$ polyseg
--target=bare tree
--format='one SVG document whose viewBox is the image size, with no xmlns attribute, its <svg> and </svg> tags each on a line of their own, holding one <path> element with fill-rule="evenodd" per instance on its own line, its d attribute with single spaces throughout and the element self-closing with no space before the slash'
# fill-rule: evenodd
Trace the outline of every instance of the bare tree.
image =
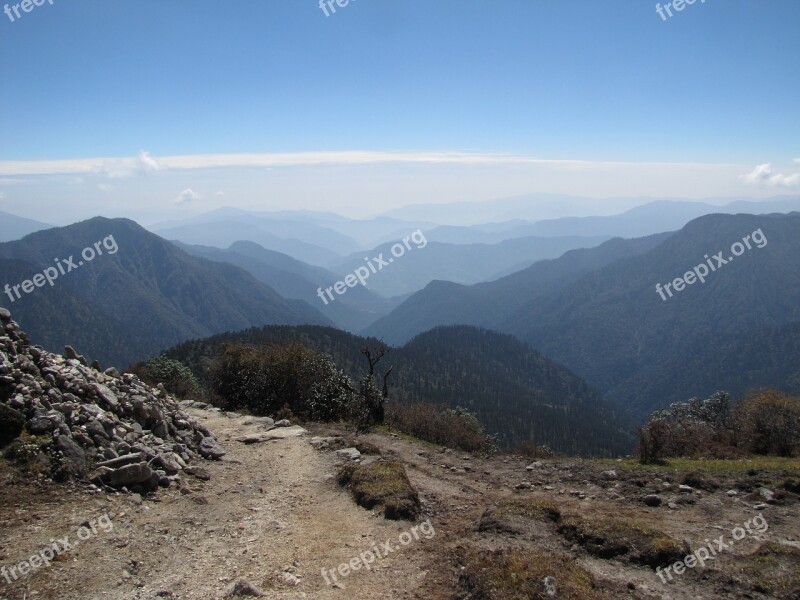
<svg viewBox="0 0 800 600">
<path fill-rule="evenodd" d="M 369 375 L 372 376 L 374 375 L 374 368 L 380 361 L 390 350 L 389 348 L 383 345 L 377 349 L 375 356 L 372 355 L 372 352 L 369 347 L 365 347 L 361 349 L 361 353 L 367 358 L 369 366 Z"/>
<path fill-rule="evenodd" d="M 388 379 L 392 372 L 394 367 L 392 365 L 383 377 L 383 386 L 382 395 L 385 401 L 388 396 Z"/>
<path fill-rule="evenodd" d="M 366 405 L 367 419 L 372 423 L 383 423 L 385 415 L 384 407 L 384 403 L 388 396 L 388 380 L 393 370 L 393 365 L 383 374 L 383 385 L 381 395 L 374 398 L 364 398 Z M 374 385 L 375 368 L 385 355 L 390 352 L 390 348 L 382 344 L 375 352 L 368 347 L 361 348 L 361 352 L 367 359 L 369 368 L 367 377 Z"/>
</svg>

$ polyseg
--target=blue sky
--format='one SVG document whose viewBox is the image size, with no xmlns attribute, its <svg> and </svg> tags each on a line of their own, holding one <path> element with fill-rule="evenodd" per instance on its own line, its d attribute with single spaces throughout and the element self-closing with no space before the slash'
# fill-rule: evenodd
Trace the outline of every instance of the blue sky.
<svg viewBox="0 0 800 600">
<path fill-rule="evenodd" d="M 323 208 L 357 215 L 420 201 L 478 200 L 518 193 L 548 192 L 593 196 L 764 196 L 800 190 L 800 76 L 800 1 L 784 0 L 700 0 L 663 22 L 650 0 L 496 0 L 354 0 L 327 18 L 315 0 L 170 0 L 52 0 L 14 20 L 0 15 L 0 209 L 36 217 L 32 212 L 66 214 L 64 203 L 74 206 L 72 214 L 105 212 L 114 217 L 131 210 L 196 212 L 222 205 Z M 192 157 L 211 154 L 218 158 L 193 162 Z M 338 152 L 356 153 L 341 161 Z"/>
</svg>

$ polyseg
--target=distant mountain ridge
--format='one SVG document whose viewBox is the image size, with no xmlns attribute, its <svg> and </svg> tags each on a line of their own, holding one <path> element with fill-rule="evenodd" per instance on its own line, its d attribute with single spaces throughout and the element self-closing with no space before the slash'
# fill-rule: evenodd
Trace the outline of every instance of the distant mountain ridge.
<svg viewBox="0 0 800 600">
<path fill-rule="evenodd" d="M 778 344 L 781 335 L 796 334 L 795 323 L 800 323 L 800 215 L 713 215 L 699 217 L 676 233 L 635 240 L 614 240 L 594 249 L 569 253 L 556 261 L 545 262 L 495 282 L 467 287 L 437 282 L 412 297 L 363 332 L 398 343 L 436 325 L 460 323 L 483 326 L 510 333 L 580 375 L 635 419 L 671 402 L 709 394 L 721 388 L 736 394 L 758 386 L 773 386 L 795 392 L 798 357 L 791 342 Z M 655 283 L 671 282 L 710 256 L 761 227 L 769 243 L 763 248 L 748 251 L 701 284 L 693 285 L 665 303 L 656 292 Z M 754 350 L 752 338 L 765 340 L 767 357 L 749 356 L 744 349 Z M 616 257 L 608 251 L 616 245 L 622 252 Z M 703 371 L 713 365 L 713 377 Z"/>
<path fill-rule="evenodd" d="M 530 234 L 546 236 L 585 235 L 590 232 L 630 238 L 654 234 L 659 232 L 679 230 L 694 219 L 711 214 L 734 214 L 741 213 L 754 214 L 787 213 L 800 210 L 800 196 L 756 202 L 752 201 L 736 201 L 720 206 L 699 202 L 656 201 L 639 206 L 618 215 L 585 217 L 570 217 L 539 221 L 533 224 Z"/>
<path fill-rule="evenodd" d="M 0 211 L 0 243 L 19 239 L 31 233 L 52 227 L 53 226 L 42 222 L 17 216 L 6 212 Z"/>
<path fill-rule="evenodd" d="M 183 340 L 246 327 L 273 323 L 300 324 L 308 323 L 327 324 L 332 323 L 308 304 L 297 300 L 287 300 L 237 267 L 193 257 L 129 220 L 99 218 L 32 234 L 19 241 L 0 244 L 0 285 L 20 283 L 53 264 L 53 257 L 78 257 L 83 249 L 111 235 L 119 246 L 116 254 L 100 256 L 59 278 L 53 287 L 46 285 L 12 302 L 4 295 L 1 300 L 13 313 L 15 318 L 30 335 L 49 350 L 60 352 L 66 343 L 80 344 L 79 351 L 104 363 L 121 367 Z"/>
<path fill-rule="evenodd" d="M 350 289 L 346 295 L 339 296 L 335 302 L 323 303 L 317 296 L 317 289 L 339 280 L 341 276 L 321 267 L 317 267 L 297 260 L 285 254 L 266 249 L 253 242 L 240 241 L 223 250 L 218 248 L 192 245 L 174 242 L 179 248 L 192 255 L 219 262 L 226 262 L 244 269 L 258 280 L 274 289 L 285 298 L 303 300 L 312 305 L 341 329 L 356 332 L 390 311 L 395 304 L 360 286 Z"/>
<path fill-rule="evenodd" d="M 632 240 L 612 239 L 594 248 L 572 250 L 557 259 L 543 260 L 523 270 L 493 281 L 470 285 L 463 285 L 445 281 L 434 281 L 423 290 L 414 294 L 390 313 L 363 330 L 364 335 L 380 337 L 393 344 L 405 343 L 415 336 L 431 328 L 442 325 L 468 324 L 498 330 L 505 327 L 508 315 L 517 311 L 530 299 L 559 290 L 592 271 L 610 264 L 619 259 L 647 252 L 673 234 L 667 233 Z"/>
<path fill-rule="evenodd" d="M 577 237 L 522 237 L 491 244 L 456 244 L 429 242 L 418 250 L 412 243 L 412 250 L 394 260 L 390 266 L 370 278 L 368 282 L 369 288 L 387 297 L 397 296 L 416 292 L 435 280 L 445 279 L 460 283 L 474 283 L 494 279 L 497 275 L 524 260 L 530 263 L 559 256 L 572 249 L 596 246 L 607 240 L 606 236 Z M 364 256 L 377 256 L 382 252 L 387 259 L 393 258 L 390 251 L 392 244 L 385 244 L 365 253 L 354 254 L 333 264 L 331 268 L 339 272 L 349 272 L 364 263 Z"/>
<path fill-rule="evenodd" d="M 518 221 L 543 224 L 526 235 L 602 235 L 632 237 L 678 229 L 694 218 L 708 214 L 719 213 L 733 214 L 738 212 L 760 214 L 800 210 L 800 196 L 796 194 L 779 196 L 760 200 L 749 198 L 716 198 L 689 202 L 686 198 L 593 198 L 554 194 L 538 193 L 483 201 L 421 204 L 409 205 L 382 213 L 386 217 L 428 221 L 449 226 L 472 227 L 486 232 L 503 230 L 503 222 Z M 625 231 L 602 227 L 593 229 L 585 224 L 592 222 L 596 224 L 612 223 L 620 217 L 623 221 L 634 215 L 647 220 L 659 213 L 666 219 L 656 231 L 648 228 L 646 223 L 627 222 L 638 229 Z M 546 233 L 552 225 L 555 229 L 553 233 Z M 485 227 L 497 223 L 500 227 Z M 673 211 L 662 212 L 669 206 Z M 568 226 L 581 224 L 577 229 Z"/>
</svg>

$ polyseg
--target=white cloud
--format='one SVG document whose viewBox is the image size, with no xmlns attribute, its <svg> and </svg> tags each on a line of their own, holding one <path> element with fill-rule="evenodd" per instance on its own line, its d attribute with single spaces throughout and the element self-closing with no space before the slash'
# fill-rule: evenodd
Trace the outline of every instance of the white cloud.
<svg viewBox="0 0 800 600">
<path fill-rule="evenodd" d="M 100 183 L 96 185 L 97 189 L 104 192 L 108 192 L 113 191 L 114 187 L 108 184 L 102 183 Z"/>
<path fill-rule="evenodd" d="M 259 167 L 263 168 L 317 166 L 346 166 L 398 164 L 463 165 L 546 165 L 584 171 L 593 171 L 616 167 L 722 167 L 735 165 L 701 163 L 647 163 L 546 159 L 523 155 L 489 154 L 457 152 L 412 152 L 348 151 L 283 153 L 175 155 L 155 158 L 143 150 L 137 157 L 117 158 L 93 158 L 33 161 L 0 161 L 0 176 L 71 174 L 95 173 L 114 178 L 157 171 L 214 169 L 237 167 Z"/>
<path fill-rule="evenodd" d="M 187 188 L 180 193 L 173 201 L 176 204 L 183 204 L 195 200 L 199 199 L 199 194 L 198 194 L 190 188 Z"/>
<path fill-rule="evenodd" d="M 225 192 L 223 191 L 217 191 L 214 196 L 221 197 L 225 195 Z"/>
<path fill-rule="evenodd" d="M 796 158 L 795 160 L 794 158 L 794 163 L 796 164 L 800 164 L 800 158 Z"/>
<path fill-rule="evenodd" d="M 104 176 L 113 179 L 124 178 L 151 173 L 163 169 L 158 161 L 147 152 L 142 150 L 136 157 L 80 159 L 76 160 L 32 161 L 22 164 L 33 165 L 38 164 L 43 167 L 42 172 L 34 174 L 57 174 L 61 173 L 82 174 L 92 174 Z M 0 161 L 0 173 L 2 173 L 2 161 Z"/>
<path fill-rule="evenodd" d="M 157 171 L 161 169 L 161 167 L 157 161 L 146 151 L 140 150 L 138 157 L 138 160 L 142 169 L 145 171 Z"/>
<path fill-rule="evenodd" d="M 800 173 L 788 175 L 773 173 L 772 165 L 767 163 L 756 166 L 752 172 L 742 175 L 738 178 L 747 185 L 763 185 L 769 187 L 783 187 L 790 188 L 800 186 Z"/>
<path fill-rule="evenodd" d="M 5 198 L 5 194 L 2 192 L 0 192 L 0 200 L 3 200 Z"/>
</svg>

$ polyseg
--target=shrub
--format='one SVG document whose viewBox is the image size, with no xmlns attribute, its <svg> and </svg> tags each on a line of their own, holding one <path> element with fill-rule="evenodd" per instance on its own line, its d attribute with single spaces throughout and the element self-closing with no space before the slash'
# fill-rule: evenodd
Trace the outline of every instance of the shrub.
<svg viewBox="0 0 800 600">
<path fill-rule="evenodd" d="M 749 451 L 757 454 L 776 455 L 790 457 L 800 453 L 800 398 L 791 397 L 775 390 L 761 390 L 743 399 L 736 407 L 733 418 L 739 444 Z"/>
<path fill-rule="evenodd" d="M 347 417 L 354 403 L 355 391 L 348 377 L 336 367 L 329 357 L 298 343 L 258 347 L 230 344 L 224 346 L 211 372 L 212 391 L 230 410 L 247 409 L 254 414 L 275 415 L 284 407 L 302 419 L 318 421 L 333 421 Z"/>
<path fill-rule="evenodd" d="M 639 430 L 640 443 L 639 448 L 640 462 L 647 464 L 659 464 L 666 457 L 676 456 L 729 458 L 737 454 L 734 448 L 728 395 L 724 392 L 717 392 L 707 399 L 693 398 L 687 402 L 673 403 L 667 409 L 654 413 L 648 423 Z"/>
<path fill-rule="evenodd" d="M 665 410 L 654 413 L 647 425 L 640 429 L 640 461 L 644 463 L 658 463 L 666 457 L 713 458 L 737 458 L 749 453 L 790 457 L 800 453 L 800 398 L 795 398 L 774 390 L 760 390 L 741 400 L 732 412 L 728 407 L 728 395 L 719 391 L 707 400 L 693 399 L 686 403 L 675 403 Z"/>
<path fill-rule="evenodd" d="M 190 369 L 180 362 L 164 355 L 160 355 L 132 367 L 129 371 L 135 374 L 143 381 L 152 386 L 163 384 L 167 392 L 181 398 L 194 397 L 201 397 L 205 395 L 201 385 Z"/>
<path fill-rule="evenodd" d="M 520 456 L 531 459 L 553 458 L 555 455 L 553 451 L 546 446 L 540 446 L 529 440 L 525 440 L 519 444 L 512 450 L 511 454 Z"/>
<path fill-rule="evenodd" d="M 470 452 L 488 452 L 494 449 L 493 441 L 484 431 L 482 426 L 475 415 L 461 408 L 451 409 L 442 409 L 432 404 L 426 403 L 403 404 L 393 403 L 387 406 L 386 423 L 391 427 L 399 431 L 429 442 Z"/>
<path fill-rule="evenodd" d="M 374 425 L 383 423 L 385 418 L 384 411 L 384 399 L 372 376 L 367 375 L 359 381 L 359 390 L 352 407 L 352 418 L 356 425 L 356 429 L 360 433 L 366 432 Z"/>
<path fill-rule="evenodd" d="M 671 429 L 668 422 L 657 419 L 653 419 L 646 426 L 639 428 L 639 455 L 641 464 L 662 464 L 667 453 L 666 449 L 668 445 L 671 434 Z"/>
</svg>

